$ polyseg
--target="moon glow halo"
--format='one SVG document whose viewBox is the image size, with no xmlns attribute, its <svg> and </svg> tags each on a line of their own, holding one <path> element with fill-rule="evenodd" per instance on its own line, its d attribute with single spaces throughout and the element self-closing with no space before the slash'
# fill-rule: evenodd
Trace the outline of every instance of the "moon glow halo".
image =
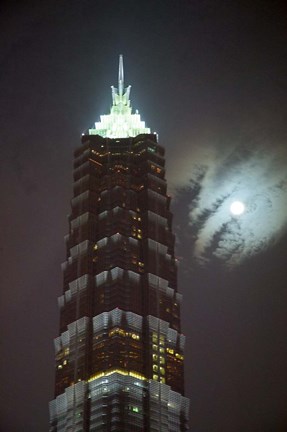
<svg viewBox="0 0 287 432">
<path fill-rule="evenodd" d="M 243 202 L 239 201 L 234 201 L 230 206 L 230 210 L 231 214 L 235 216 L 239 216 L 244 213 L 245 209 L 245 206 Z"/>
</svg>

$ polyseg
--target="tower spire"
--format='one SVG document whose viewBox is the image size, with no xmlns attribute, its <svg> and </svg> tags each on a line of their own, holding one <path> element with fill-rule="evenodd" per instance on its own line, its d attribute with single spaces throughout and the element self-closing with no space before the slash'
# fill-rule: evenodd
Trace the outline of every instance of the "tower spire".
<svg viewBox="0 0 287 432">
<path fill-rule="evenodd" d="M 131 86 L 124 87 L 124 77 L 123 56 L 121 53 L 119 56 L 118 83 L 118 88 L 111 86 L 113 103 L 111 109 L 110 114 L 100 116 L 100 122 L 95 122 L 95 128 L 89 129 L 89 134 L 94 135 L 100 135 L 104 137 L 115 138 L 133 137 L 142 134 L 150 134 L 150 129 L 145 126 L 145 122 L 141 120 L 139 113 L 137 111 L 133 115 L 130 100 L 130 94 Z"/>
<path fill-rule="evenodd" d="M 123 60 L 123 56 L 121 53 L 119 56 L 119 66 L 118 83 L 118 91 L 120 96 L 124 95 L 123 94 L 124 86 L 124 73 Z"/>
</svg>

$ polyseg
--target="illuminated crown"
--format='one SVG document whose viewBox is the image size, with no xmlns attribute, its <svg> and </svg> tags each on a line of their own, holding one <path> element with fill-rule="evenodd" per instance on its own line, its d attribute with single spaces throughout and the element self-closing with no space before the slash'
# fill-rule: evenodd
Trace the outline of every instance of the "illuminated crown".
<svg viewBox="0 0 287 432">
<path fill-rule="evenodd" d="M 141 120 L 140 115 L 137 110 L 133 115 L 129 99 L 131 86 L 124 88 L 124 79 L 123 56 L 119 55 L 118 89 L 111 85 L 112 93 L 113 104 L 109 115 L 100 115 L 100 122 L 95 122 L 95 128 L 89 130 L 89 135 L 99 135 L 103 137 L 114 138 L 121 138 L 134 137 L 140 134 L 150 134 L 150 129 L 145 127 L 145 122 Z"/>
</svg>

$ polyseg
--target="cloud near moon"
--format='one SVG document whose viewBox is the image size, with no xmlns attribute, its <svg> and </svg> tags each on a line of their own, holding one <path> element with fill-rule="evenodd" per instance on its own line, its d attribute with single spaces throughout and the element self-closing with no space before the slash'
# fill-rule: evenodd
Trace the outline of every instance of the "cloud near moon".
<svg viewBox="0 0 287 432">
<path fill-rule="evenodd" d="M 194 197 L 190 205 L 189 213 L 190 223 L 193 234 L 193 254 L 198 263 L 203 265 L 213 260 L 219 260 L 228 267 L 233 267 L 241 263 L 253 255 L 262 252 L 276 242 L 285 231 L 287 226 L 287 153 L 283 146 L 259 146 L 251 148 L 239 145 L 232 149 L 221 151 L 217 156 L 213 149 L 206 158 L 206 147 L 204 154 L 199 151 L 193 159 L 194 163 L 189 166 L 189 173 L 191 180 L 191 189 Z M 245 207 L 244 213 L 235 217 L 230 213 L 230 207 L 233 201 L 240 201 L 244 203 Z"/>
</svg>

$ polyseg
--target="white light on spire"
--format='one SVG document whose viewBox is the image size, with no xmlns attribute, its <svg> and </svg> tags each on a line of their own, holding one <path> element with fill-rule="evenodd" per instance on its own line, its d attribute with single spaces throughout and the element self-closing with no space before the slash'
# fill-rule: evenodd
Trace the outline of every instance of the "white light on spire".
<svg viewBox="0 0 287 432">
<path fill-rule="evenodd" d="M 140 134 L 150 134 L 150 129 L 145 126 L 145 122 L 141 120 L 140 115 L 137 110 L 135 114 L 132 113 L 132 109 L 129 98 L 131 86 L 124 88 L 124 79 L 123 56 L 120 54 L 119 62 L 118 88 L 112 87 L 112 93 L 113 103 L 110 114 L 100 116 L 100 121 L 95 123 L 95 128 L 89 129 L 89 134 L 93 135 L 97 134 L 103 137 L 114 138 L 121 138 L 134 137 Z"/>
</svg>

